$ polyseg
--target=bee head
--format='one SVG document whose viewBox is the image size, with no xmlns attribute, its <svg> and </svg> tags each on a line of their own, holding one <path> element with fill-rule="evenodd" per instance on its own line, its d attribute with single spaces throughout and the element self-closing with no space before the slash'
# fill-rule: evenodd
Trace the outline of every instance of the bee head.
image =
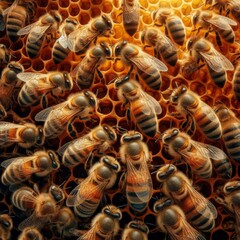
<svg viewBox="0 0 240 240">
<path fill-rule="evenodd" d="M 126 41 L 122 41 L 121 43 L 117 44 L 117 46 L 115 48 L 115 56 L 119 56 L 121 53 L 122 49 L 126 46 L 128 42 Z"/>
<path fill-rule="evenodd" d="M 160 199 L 154 203 L 153 209 L 155 213 L 156 212 L 157 213 L 162 211 L 163 209 L 168 207 L 172 205 L 173 205 L 173 201 L 170 199 L 163 198 L 165 199 Z"/>
<path fill-rule="evenodd" d="M 157 172 L 156 177 L 159 182 L 163 182 L 164 181 L 170 176 L 177 171 L 177 169 L 174 165 L 170 164 L 166 164 L 160 168 Z"/>
</svg>

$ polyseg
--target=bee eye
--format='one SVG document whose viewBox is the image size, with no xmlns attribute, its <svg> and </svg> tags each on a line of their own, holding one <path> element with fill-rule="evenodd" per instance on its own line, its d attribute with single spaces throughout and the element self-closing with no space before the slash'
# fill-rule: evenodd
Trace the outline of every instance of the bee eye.
<svg viewBox="0 0 240 240">
<path fill-rule="evenodd" d="M 174 129 L 172 135 L 174 136 L 178 135 L 179 131 L 176 129 Z"/>
<path fill-rule="evenodd" d="M 182 93 L 186 92 L 187 90 L 187 88 L 185 87 L 182 88 Z"/>
<path fill-rule="evenodd" d="M 175 102 L 177 102 L 178 98 L 179 97 L 175 95 L 175 96 L 172 97 L 172 101 Z"/>
</svg>

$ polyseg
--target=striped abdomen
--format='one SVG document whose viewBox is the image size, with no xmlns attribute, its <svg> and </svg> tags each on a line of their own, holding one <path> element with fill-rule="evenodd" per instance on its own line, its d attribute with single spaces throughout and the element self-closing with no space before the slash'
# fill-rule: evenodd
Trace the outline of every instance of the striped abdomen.
<svg viewBox="0 0 240 240">
<path fill-rule="evenodd" d="M 82 218 L 87 218 L 92 216 L 96 210 L 102 198 L 103 193 L 102 191 L 97 189 L 96 186 L 89 186 L 89 189 L 85 189 L 88 191 L 90 191 L 91 188 L 95 188 L 94 196 L 90 197 L 92 198 L 88 200 L 84 200 L 81 204 L 74 207 L 74 211 L 76 214 L 77 215 Z M 80 198 L 85 198 L 87 197 L 83 196 L 83 192 L 82 194 L 77 196 Z M 84 192 L 87 193 L 86 191 Z"/>
<path fill-rule="evenodd" d="M 64 48 L 57 40 L 53 47 L 52 52 L 52 58 L 54 63 L 57 64 L 58 64 L 65 60 L 65 59 L 68 55 L 70 51 L 68 48 Z"/>
<path fill-rule="evenodd" d="M 239 64 L 236 68 L 235 73 L 234 71 L 233 82 L 233 87 L 235 96 L 238 101 L 240 101 L 240 66 Z"/>
<path fill-rule="evenodd" d="M 212 162 L 215 169 L 218 175 L 219 175 L 224 178 L 230 178 L 232 174 L 232 165 L 228 158 L 227 159 L 227 155 L 226 158 L 217 160 L 213 160 Z"/>
<path fill-rule="evenodd" d="M 149 196 L 148 188 L 149 189 L 147 181 L 143 182 L 141 181 L 144 180 L 142 177 L 140 177 L 138 182 L 131 181 L 134 180 L 131 176 L 131 172 L 130 174 L 127 174 L 126 183 L 126 189 L 127 187 L 126 195 L 131 208 L 136 211 L 139 212 L 143 212 L 146 208 L 148 205 L 148 201 L 145 202 L 138 198 L 141 194 L 141 198 L 145 198 L 147 199 L 151 198 Z"/>
<path fill-rule="evenodd" d="M 26 48 L 27 53 L 30 58 L 36 58 L 39 53 L 42 46 L 43 41 L 45 37 L 44 34 L 40 39 L 36 40 L 36 39 L 39 33 L 33 32 L 35 31 L 30 31 L 29 35 L 27 39 Z"/>
<path fill-rule="evenodd" d="M 25 26 L 25 24 L 27 13 L 25 8 L 21 6 L 17 6 L 11 10 L 8 14 L 7 17 L 6 26 L 6 30 L 7 34 L 11 41 L 15 42 L 17 41 L 19 37 L 17 34 L 17 32 Z"/>
<path fill-rule="evenodd" d="M 22 106 L 29 106 L 37 102 L 41 97 L 43 93 L 39 91 L 37 91 L 36 87 L 32 85 L 28 85 L 27 82 L 21 89 L 18 96 L 18 103 Z"/>
<path fill-rule="evenodd" d="M 235 35 L 233 30 L 231 28 L 227 30 L 217 29 L 219 30 L 217 30 L 220 36 L 226 41 L 230 43 L 234 43 L 235 39 Z"/>
<path fill-rule="evenodd" d="M 12 201 L 13 205 L 20 209 L 21 210 L 25 211 L 29 209 L 33 209 L 35 206 L 35 202 L 34 204 L 33 200 L 35 197 L 35 192 L 29 188 L 27 187 L 22 187 L 14 192 L 12 196 Z"/>
<path fill-rule="evenodd" d="M 155 133 L 156 134 L 158 127 L 157 119 L 155 114 L 145 115 L 147 114 L 143 113 L 142 109 L 147 107 L 146 105 L 142 105 L 142 102 L 136 100 L 136 101 L 133 102 L 131 108 L 132 113 L 135 117 L 137 125 L 138 125 L 141 130 L 141 132 L 147 135 L 147 136 L 154 137 Z"/>
<path fill-rule="evenodd" d="M 206 136 L 211 139 L 216 140 L 220 138 L 222 133 L 221 130 L 221 126 L 218 118 L 215 113 L 211 107 L 205 104 L 203 105 L 205 106 L 199 107 L 192 113 L 195 120 L 198 125 Z"/>
<path fill-rule="evenodd" d="M 63 164 L 68 167 L 72 167 L 77 165 L 81 163 L 85 163 L 92 152 L 96 149 L 98 145 L 97 144 L 93 145 L 89 139 L 89 146 L 79 150 L 79 147 L 82 145 L 78 142 L 83 140 L 79 139 L 79 140 L 69 146 L 68 147 L 65 151 L 63 157 Z"/>
<path fill-rule="evenodd" d="M 226 71 L 223 69 L 222 71 L 218 72 L 215 71 L 208 66 L 208 70 L 212 80 L 218 87 L 223 88 L 227 79 Z"/>
<path fill-rule="evenodd" d="M 224 129 L 223 127 L 223 138 L 225 146 L 231 158 L 239 162 L 240 162 L 240 128 L 239 124 L 231 124 L 231 121 L 229 124 L 228 123 Z"/>
<path fill-rule="evenodd" d="M 149 87 L 155 90 L 160 90 L 161 85 L 162 81 L 161 75 L 159 71 L 152 66 L 149 66 L 144 72 L 138 69 L 137 68 L 138 73 L 145 82 Z"/>
<path fill-rule="evenodd" d="M 171 50 L 173 51 L 169 52 L 169 48 L 170 48 L 172 47 L 168 45 L 164 45 L 160 47 L 158 47 L 158 49 L 160 54 L 163 58 L 169 65 L 174 66 L 176 65 L 178 59 L 177 55 L 177 51 L 175 50 Z"/>
<path fill-rule="evenodd" d="M 169 32 L 169 33 L 174 41 L 179 45 L 183 45 L 185 41 L 186 35 L 184 25 L 181 19 L 177 16 L 172 16 L 167 19 L 166 26 Z"/>
<path fill-rule="evenodd" d="M 185 214 L 187 219 L 191 224 L 193 226 L 200 230 L 205 232 L 209 232 L 211 230 L 215 227 L 215 222 L 213 214 L 207 205 L 200 204 L 198 205 L 194 204 L 194 203 L 186 188 L 184 188 L 179 192 L 175 194 L 173 192 L 172 195 L 174 199 L 178 206 L 182 209 Z M 197 209 L 199 210 L 197 212 L 196 208 Z"/>
</svg>

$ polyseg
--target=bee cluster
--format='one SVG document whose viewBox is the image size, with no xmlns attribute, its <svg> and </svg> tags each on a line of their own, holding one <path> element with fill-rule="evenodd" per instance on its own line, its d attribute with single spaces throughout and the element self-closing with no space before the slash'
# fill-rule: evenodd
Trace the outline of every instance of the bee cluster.
<svg viewBox="0 0 240 240">
<path fill-rule="evenodd" d="M 167 235 L 172 239 L 240 239 L 239 183 L 238 163 L 240 159 L 239 133 L 240 81 L 239 48 L 240 1 L 200 0 L 128 0 L 54 0 L 50 1 L 44 0 L 8 0 L 0 2 L 0 68 L 1 72 L 0 91 L 0 174 L 0 239 L 119 239 L 163 239 Z"/>
</svg>

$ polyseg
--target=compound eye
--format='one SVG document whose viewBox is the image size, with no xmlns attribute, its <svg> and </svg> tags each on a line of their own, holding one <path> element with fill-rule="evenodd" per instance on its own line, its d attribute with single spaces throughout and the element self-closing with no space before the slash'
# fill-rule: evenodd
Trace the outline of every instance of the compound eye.
<svg viewBox="0 0 240 240">
<path fill-rule="evenodd" d="M 180 132 L 176 129 L 174 129 L 173 132 L 173 136 L 179 135 L 177 134 Z"/>
</svg>

